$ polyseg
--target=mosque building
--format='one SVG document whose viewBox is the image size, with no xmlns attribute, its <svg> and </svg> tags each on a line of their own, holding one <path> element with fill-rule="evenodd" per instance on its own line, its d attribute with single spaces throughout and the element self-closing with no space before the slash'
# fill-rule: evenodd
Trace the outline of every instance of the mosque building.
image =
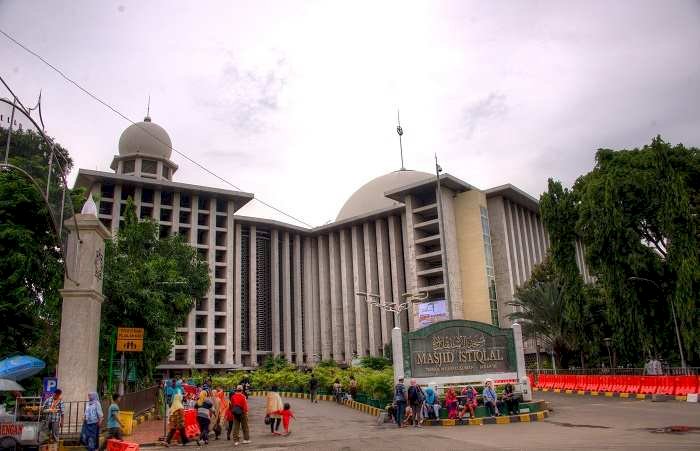
<svg viewBox="0 0 700 451">
<path fill-rule="evenodd" d="M 122 134 L 111 167 L 114 173 L 80 169 L 75 184 L 89 190 L 98 201 L 99 219 L 116 235 L 128 197 L 133 198 L 140 218 L 149 217 L 159 223 L 161 236 L 182 234 L 208 263 L 212 282 L 207 295 L 200 299 L 178 332 L 179 337 L 168 360 L 158 367 L 165 370 L 253 368 L 270 355 L 282 355 L 296 364 L 309 365 L 328 359 L 346 363 L 357 357 L 382 355 L 395 326 L 407 332 L 439 319 L 467 319 L 508 327 L 514 290 L 528 279 L 535 265 L 544 259 L 550 240 L 538 213 L 538 200 L 510 184 L 482 191 L 450 174 L 435 174 L 403 169 L 379 176 L 363 185 L 345 202 L 334 222 L 310 229 L 278 221 L 238 215 L 237 211 L 254 198 L 251 193 L 173 182 L 178 167 L 172 160 L 171 139 L 165 130 L 146 117 L 143 122 L 129 126 Z M 579 246 L 576 253 L 585 279 L 590 279 L 582 260 Z M 377 308 L 378 303 L 392 308 Z"/>
</svg>

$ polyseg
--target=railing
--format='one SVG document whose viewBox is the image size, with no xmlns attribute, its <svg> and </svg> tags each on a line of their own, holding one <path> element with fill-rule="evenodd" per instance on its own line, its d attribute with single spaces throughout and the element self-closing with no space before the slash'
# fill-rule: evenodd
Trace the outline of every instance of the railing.
<svg viewBox="0 0 700 451">
<path fill-rule="evenodd" d="M 645 368 L 589 368 L 585 369 L 540 369 L 539 374 L 581 375 L 619 375 L 640 376 L 644 375 Z M 688 367 L 684 368 L 678 367 L 663 367 L 663 375 L 700 375 L 700 367 Z M 528 374 L 538 374 L 538 370 L 534 369 L 528 369 Z"/>
<path fill-rule="evenodd" d="M 125 394 L 119 402 L 120 408 L 123 411 L 133 411 L 135 416 L 136 416 L 155 406 L 158 398 L 159 386 L 155 386 L 136 392 Z M 106 413 L 105 405 L 103 400 L 103 408 Z M 111 400 L 107 400 L 107 407 L 111 401 Z"/>
</svg>

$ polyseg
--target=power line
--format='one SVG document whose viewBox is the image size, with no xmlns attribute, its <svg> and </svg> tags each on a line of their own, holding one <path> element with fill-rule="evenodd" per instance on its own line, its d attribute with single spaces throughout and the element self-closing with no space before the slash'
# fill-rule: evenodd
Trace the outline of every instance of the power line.
<svg viewBox="0 0 700 451">
<path fill-rule="evenodd" d="M 163 141 L 133 120 L 99 97 L 80 85 L 63 72 L 40 55 L 32 50 L 0 28 L 0 33 L 27 52 L 37 58 L 57 73 L 63 78 L 84 93 L 113 112 L 120 117 L 130 123 L 137 126 L 147 134 L 207 173 L 213 176 L 224 183 L 239 191 L 245 191 L 207 168 L 203 165 L 190 157 L 186 154 L 176 149 L 169 144 Z M 289 214 L 257 197 L 253 199 L 281 214 L 312 229 L 311 225 Z"/>
</svg>

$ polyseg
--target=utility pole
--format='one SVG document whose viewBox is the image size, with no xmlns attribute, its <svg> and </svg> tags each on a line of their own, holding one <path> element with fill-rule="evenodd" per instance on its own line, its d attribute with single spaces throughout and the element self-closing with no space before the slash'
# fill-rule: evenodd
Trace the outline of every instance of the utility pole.
<svg viewBox="0 0 700 451">
<path fill-rule="evenodd" d="M 397 116 L 398 124 L 396 129 L 399 137 L 400 150 L 401 160 L 401 169 L 399 170 L 405 170 L 403 155 L 402 144 L 402 140 L 403 130 L 400 124 L 400 114 L 398 110 L 397 111 Z"/>
</svg>

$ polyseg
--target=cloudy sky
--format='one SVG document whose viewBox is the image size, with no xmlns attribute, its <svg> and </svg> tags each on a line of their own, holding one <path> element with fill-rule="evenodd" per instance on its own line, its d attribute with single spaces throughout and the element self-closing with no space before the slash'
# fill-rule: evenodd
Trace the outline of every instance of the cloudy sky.
<svg viewBox="0 0 700 451">
<path fill-rule="evenodd" d="M 0 27 L 132 119 L 141 120 L 145 114 L 147 97 L 151 95 L 151 117 L 168 131 L 175 147 L 237 186 L 315 226 L 334 219 L 343 202 L 365 181 L 400 167 L 395 111 L 400 107 L 406 167 L 432 172 L 435 152 L 446 171 L 482 189 L 510 182 L 538 197 L 550 176 L 569 184 L 592 166 L 595 149 L 642 146 L 657 134 L 674 143 L 700 146 L 700 1 L 457 1 L 451 2 L 367 1 L 190 1 L 44 1 L 0 0 Z M 126 122 L 75 88 L 38 60 L 0 35 L 0 73 L 27 104 L 43 89 L 44 116 L 48 132 L 69 149 L 78 167 L 107 170 Z M 225 184 L 175 154 L 178 181 L 227 188 Z M 259 204 L 247 207 L 240 213 L 274 217 Z"/>
</svg>

